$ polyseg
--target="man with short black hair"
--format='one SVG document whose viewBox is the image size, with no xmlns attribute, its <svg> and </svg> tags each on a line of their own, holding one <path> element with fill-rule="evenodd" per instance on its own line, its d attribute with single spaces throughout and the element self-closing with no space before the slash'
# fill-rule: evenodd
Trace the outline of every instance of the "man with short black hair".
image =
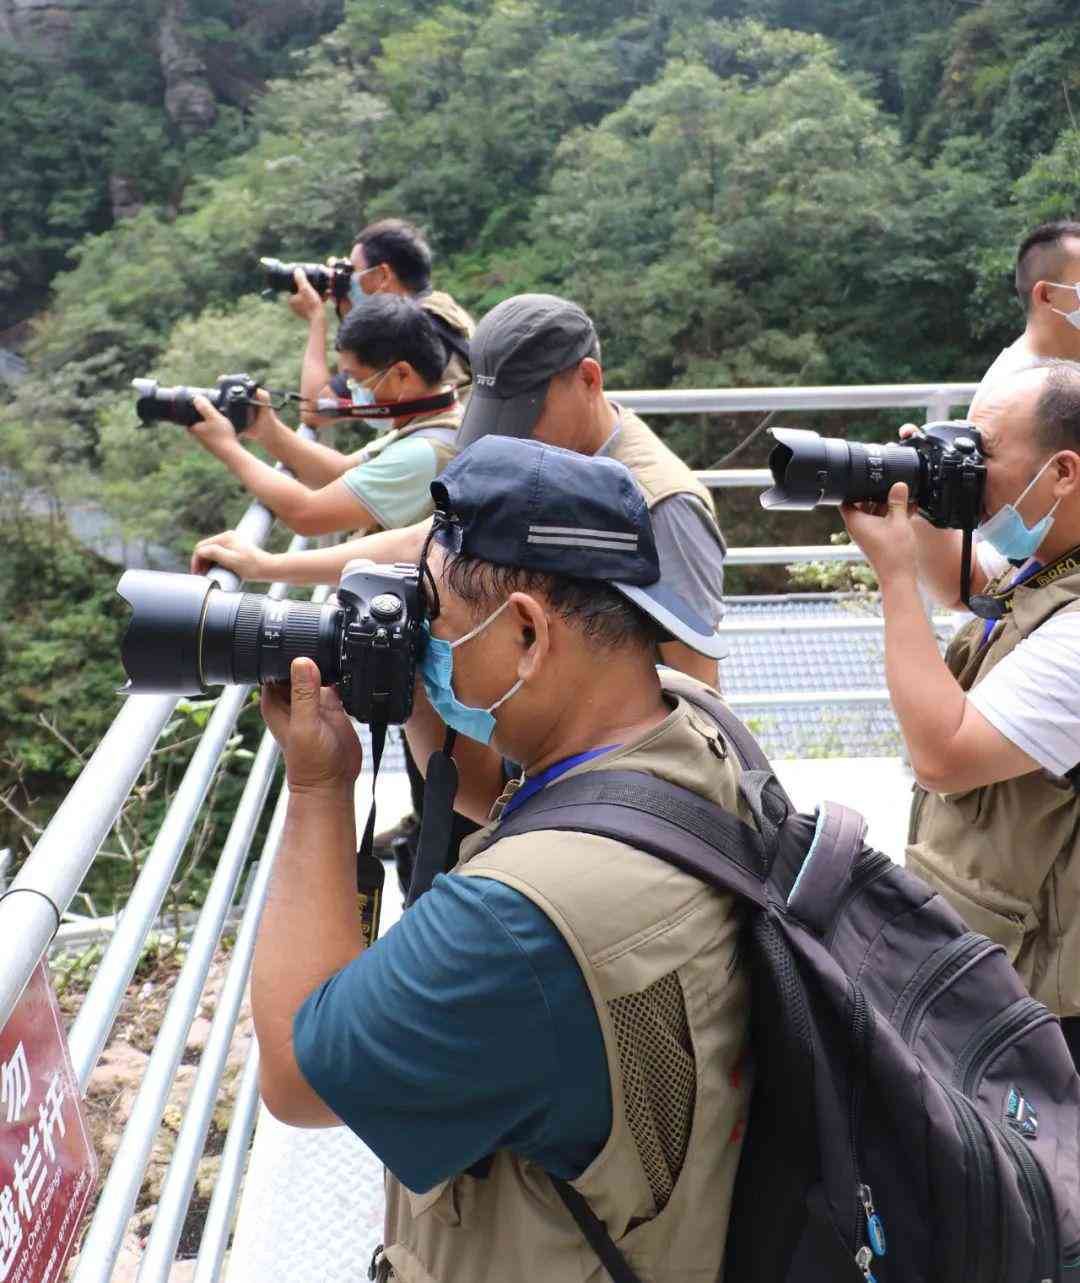
<svg viewBox="0 0 1080 1283">
<path fill-rule="evenodd" d="M 421 661 L 424 690 L 464 736 L 478 737 L 525 764 L 525 780 L 507 791 L 496 819 L 381 940 L 363 950 L 356 914 L 353 785 L 360 768 L 357 737 L 309 659 L 293 662 L 291 696 L 267 686 L 263 711 L 285 757 L 291 797 L 258 941 L 251 984 L 263 1098 L 274 1115 L 296 1126 L 348 1125 L 388 1167 L 385 1241 L 371 1265 L 376 1280 L 580 1283 L 603 1272 L 551 1178 L 573 1184 L 642 1279 L 716 1279 L 722 1274 L 728 1214 L 749 1103 L 750 1077 L 744 1070 L 749 986 L 739 947 L 741 915 L 732 897 L 618 839 L 556 828 L 500 838 L 500 823 L 539 788 L 588 773 L 640 771 L 678 784 L 753 826 L 753 816 L 738 788 L 740 769 L 709 720 L 663 689 L 653 659 L 658 636 L 716 655 L 719 640 L 692 605 L 664 588 L 644 497 L 623 465 L 531 442 L 488 437 L 457 457 L 432 487 L 438 514 L 425 560 L 432 574 L 430 643 Z"/>
<path fill-rule="evenodd" d="M 986 388 L 1003 376 L 1047 358 L 1080 360 L 1080 222 L 1057 221 L 1040 225 L 1025 237 L 1018 250 L 1015 273 L 1016 291 L 1026 316 L 1026 330 L 1012 345 L 1001 352 L 984 376 L 973 405 L 977 403 Z"/>
<path fill-rule="evenodd" d="M 447 351 L 442 381 L 466 393 L 471 379 L 468 343 L 474 329 L 472 319 L 449 294 L 431 289 L 432 253 L 425 239 L 416 227 L 402 219 L 386 219 L 366 226 L 357 236 L 349 258 L 354 269 L 348 299 L 334 302 L 340 320 L 364 298 L 385 293 L 413 299 L 427 312 Z M 318 413 L 313 407 L 319 398 L 348 396 L 346 381 L 341 373 L 331 377 L 326 360 L 327 324 L 325 304 L 298 268 L 296 275 L 297 291 L 288 298 L 290 308 L 309 324 L 309 332 L 302 365 L 301 392 L 308 402 L 301 419 L 310 426 L 326 425 L 338 417 L 331 413 Z"/>
<path fill-rule="evenodd" d="M 943 661 L 917 592 L 917 577 L 942 603 L 959 609 L 960 532 L 939 530 L 908 511 L 906 486 L 893 486 L 886 517 L 845 507 L 846 525 L 879 576 L 885 620 L 886 677 L 917 782 L 906 860 L 909 868 L 930 883 L 973 928 L 1003 945 L 1032 994 L 1060 1017 L 1075 1060 L 1080 1065 L 1080 671 L 1080 367 L 1060 360 L 1021 371 L 994 383 L 970 413 L 982 437 L 988 474 L 979 537 L 995 551 L 1002 571 L 994 578 L 973 558 L 972 594 L 983 613 L 958 631 Z"/>
<path fill-rule="evenodd" d="M 303 438 L 282 423 L 269 407 L 260 411 L 251 428 L 241 435 L 256 440 L 295 473 L 294 479 L 258 460 L 244 448 L 228 421 L 201 398 L 195 403 L 204 420 L 190 429 L 196 440 L 225 463 L 247 489 L 297 534 L 321 534 L 347 529 L 363 533 L 412 525 L 431 512 L 430 483 L 457 451 L 456 434 L 462 417 L 456 391 L 444 383 L 445 348 L 426 311 L 412 300 L 393 294 L 365 296 L 344 320 L 335 343 L 353 404 L 371 404 L 383 412 L 370 423 L 393 427 L 364 449 L 351 456 Z M 212 536 L 200 542 L 193 556 L 193 571 L 205 570 L 225 536 Z"/>
</svg>

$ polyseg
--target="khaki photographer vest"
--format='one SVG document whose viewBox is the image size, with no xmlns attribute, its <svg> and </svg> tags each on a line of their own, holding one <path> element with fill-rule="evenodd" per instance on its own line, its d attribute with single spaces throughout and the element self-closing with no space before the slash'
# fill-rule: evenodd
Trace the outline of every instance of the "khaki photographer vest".
<svg viewBox="0 0 1080 1283">
<path fill-rule="evenodd" d="M 633 473 L 635 480 L 644 493 L 649 510 L 665 499 L 679 493 L 691 494 L 702 502 L 709 514 L 716 517 L 711 491 L 698 481 L 691 469 L 634 413 L 613 402 L 618 418 L 619 431 L 607 452 L 608 456 L 621 462 Z"/>
<path fill-rule="evenodd" d="M 1080 796 L 1069 781 L 1040 769 L 1012 779 L 956 794 L 938 795 L 915 786 L 907 852 L 907 867 L 941 893 L 971 928 L 1002 944 L 1032 995 L 1060 1016 L 1080 1016 Z M 1043 588 L 1017 587 L 1012 610 L 997 627 L 989 645 L 980 646 L 986 623 L 977 618 L 960 631 L 946 652 L 946 662 L 964 690 L 970 690 L 1026 637 L 1059 610 L 1080 610 L 1080 572 L 1074 572 Z M 1014 572 L 1010 570 L 987 590 L 1001 592 Z"/>
<path fill-rule="evenodd" d="M 586 981 L 600 1022 L 609 1069 L 613 1122 L 605 1147 L 573 1185 L 583 1194 L 642 1279 L 679 1283 L 715 1283 L 722 1278 L 726 1224 L 749 1101 L 750 1074 L 743 1065 L 748 1019 L 748 979 L 737 958 L 740 917 L 733 900 L 663 862 L 616 841 L 588 834 L 538 832 L 505 839 L 471 859 L 467 840 L 455 876 L 489 877 L 518 889 L 547 915 L 571 948 Z M 386 1253 L 398 1281 L 425 1283 L 610 1283 L 606 1274 L 543 1170 L 507 1151 L 500 1151 L 485 1176 L 463 1173 L 423 1194 L 413 1194 L 387 1172 Z M 681 700 L 661 725 L 624 749 L 568 771 L 564 778 L 598 769 L 638 769 L 679 784 L 754 823 L 737 790 L 738 766 L 727 759 L 715 728 Z"/>
</svg>

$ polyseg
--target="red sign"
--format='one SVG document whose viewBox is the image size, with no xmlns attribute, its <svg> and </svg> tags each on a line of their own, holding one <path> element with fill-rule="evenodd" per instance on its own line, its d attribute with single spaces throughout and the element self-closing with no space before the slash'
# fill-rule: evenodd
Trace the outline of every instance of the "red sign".
<svg viewBox="0 0 1080 1283">
<path fill-rule="evenodd" d="M 0 1283 L 53 1283 L 60 1278 L 97 1179 L 97 1162 L 88 1138 L 79 1090 L 73 1072 L 59 1010 L 44 961 L 37 966 L 6 1027 L 0 1031 Z"/>
</svg>

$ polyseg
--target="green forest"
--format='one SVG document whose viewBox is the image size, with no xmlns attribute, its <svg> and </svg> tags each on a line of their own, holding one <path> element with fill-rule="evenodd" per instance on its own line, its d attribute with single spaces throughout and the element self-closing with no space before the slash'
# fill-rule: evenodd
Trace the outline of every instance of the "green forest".
<svg viewBox="0 0 1080 1283">
<path fill-rule="evenodd" d="M 613 389 L 975 380 L 1023 324 L 1010 280 L 1015 247 L 1025 228 L 1080 208 L 1080 19 L 1071 0 L 419 0 L 312 0 L 290 5 L 234 0 L 57 0 L 55 29 L 20 30 L 11 0 L 0 0 L 0 344 L 28 363 L 0 410 L 0 797 L 0 845 L 22 846 L 115 714 L 123 608 L 113 593 L 118 568 L 81 548 L 64 519 L 76 505 L 95 504 L 124 538 L 184 557 L 197 537 L 237 521 L 246 501 L 225 470 L 175 427 L 136 427 L 132 376 L 207 385 L 222 372 L 244 370 L 272 388 L 296 387 L 305 331 L 281 301 L 260 298 L 259 255 L 307 259 L 348 252 L 357 229 L 381 215 L 407 216 L 427 233 L 436 255 L 435 282 L 477 315 L 523 289 L 565 293 L 590 310 L 603 343 L 606 384 Z M 754 424 L 745 417 L 653 421 L 692 466 L 713 466 Z M 720 508 L 731 543 L 780 542 L 751 499 Z M 898 414 L 784 418 L 869 439 L 896 429 Z M 761 465 L 762 442 L 738 462 Z M 821 541 L 831 525 L 802 526 Z"/>
</svg>

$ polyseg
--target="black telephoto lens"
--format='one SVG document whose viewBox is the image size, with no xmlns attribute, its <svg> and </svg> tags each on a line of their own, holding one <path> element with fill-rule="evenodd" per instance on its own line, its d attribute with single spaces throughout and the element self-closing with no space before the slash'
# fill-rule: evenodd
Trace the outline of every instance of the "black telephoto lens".
<svg viewBox="0 0 1080 1283">
<path fill-rule="evenodd" d="M 332 287 L 332 272 L 323 264 L 295 262 L 284 262 L 275 258 L 260 258 L 260 264 L 266 272 L 268 290 L 275 292 L 297 293 L 297 287 L 293 273 L 299 268 L 303 270 L 309 282 L 320 296 L 325 297 Z"/>
<path fill-rule="evenodd" d="M 821 505 L 839 505 L 847 501 L 884 500 L 893 484 L 906 481 L 911 497 L 920 496 L 925 465 L 919 450 L 900 444 L 870 444 L 823 437 L 814 431 L 778 428 L 770 431 L 776 442 L 770 455 L 769 465 L 775 485 L 760 495 L 761 506 L 769 509 L 808 510 Z"/>
<path fill-rule="evenodd" d="M 200 421 L 200 417 L 193 404 L 193 398 L 199 394 L 213 400 L 218 390 L 184 386 L 162 387 L 154 379 L 138 378 L 131 381 L 139 394 L 136 404 L 136 412 L 142 423 L 166 422 L 189 427 Z"/>
<path fill-rule="evenodd" d="M 307 656 L 316 662 L 324 685 L 340 679 L 341 635 L 344 611 L 335 603 L 321 604 L 274 599 L 255 594 L 223 591 L 212 581 L 200 576 L 130 569 L 120 579 L 117 590 L 133 609 L 122 644 L 122 662 L 128 678 L 123 693 L 197 695 L 216 685 L 265 682 L 288 679 L 292 658 Z"/>
</svg>

